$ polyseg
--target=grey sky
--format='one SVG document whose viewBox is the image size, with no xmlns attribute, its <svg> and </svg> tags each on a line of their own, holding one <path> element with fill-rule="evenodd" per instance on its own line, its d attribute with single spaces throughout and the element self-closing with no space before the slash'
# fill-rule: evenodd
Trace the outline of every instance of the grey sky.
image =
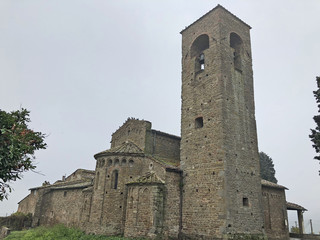
<svg viewBox="0 0 320 240">
<path fill-rule="evenodd" d="M 28 189 L 40 185 L 46 180 L 53 182 L 79 168 L 94 169 L 95 165 L 94 154 L 108 148 L 111 135 L 129 116 L 151 121 L 155 129 L 180 136 L 181 38 L 179 32 L 218 4 L 222 5 L 252 27 L 251 36 L 255 89 L 256 117 L 258 130 L 259 150 L 265 152 L 273 158 L 279 183 L 288 187 L 287 200 L 301 205 L 310 210 L 304 214 L 306 223 L 312 217 L 316 230 L 320 232 L 320 179 L 318 172 L 320 165 L 312 158 L 315 154 L 308 136 L 314 125 L 312 117 L 318 112 L 312 92 L 316 87 L 315 77 L 320 75 L 320 13 L 320 0 L 262 0 L 232 1 L 160 0 L 156 1 L 144 0 L 109 1 L 97 0 L 57 0 L 53 1 L 33 0 L 0 0 L 0 107 L 7 111 L 16 110 L 21 106 L 31 111 L 31 128 L 48 134 L 48 149 L 36 153 L 37 170 L 43 175 L 30 172 L 24 174 L 24 179 L 11 185 L 15 188 L 8 201 L 0 202 L 0 215 L 10 214 L 17 210 L 17 203 L 28 194 Z"/>
</svg>

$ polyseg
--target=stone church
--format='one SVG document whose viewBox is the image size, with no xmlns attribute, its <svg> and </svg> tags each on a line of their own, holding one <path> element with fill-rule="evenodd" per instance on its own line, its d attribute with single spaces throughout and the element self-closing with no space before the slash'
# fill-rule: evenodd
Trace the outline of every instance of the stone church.
<svg viewBox="0 0 320 240">
<path fill-rule="evenodd" d="M 219 5 L 181 31 L 182 37 L 182 88 L 181 137 L 155 130 L 149 121 L 130 118 L 117 130 L 112 135 L 111 148 L 94 155 L 96 166 L 94 171 L 79 169 L 70 175 L 52 184 L 46 183 L 39 187 L 31 188 L 31 193 L 19 202 L 18 212 L 33 213 L 33 226 L 60 224 L 78 227 L 88 233 L 164 239 L 289 239 L 287 219 L 287 203 L 285 197 L 285 187 L 260 179 L 260 172 L 255 115 L 250 34 L 250 26 Z M 296 210 L 303 210 L 299 205 L 290 205 Z"/>
</svg>

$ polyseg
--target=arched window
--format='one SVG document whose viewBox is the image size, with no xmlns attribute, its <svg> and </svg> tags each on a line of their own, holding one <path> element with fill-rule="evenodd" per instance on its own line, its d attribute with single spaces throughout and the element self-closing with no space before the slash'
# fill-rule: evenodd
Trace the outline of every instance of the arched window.
<svg viewBox="0 0 320 240">
<path fill-rule="evenodd" d="M 242 71 L 242 63 L 241 59 L 242 53 L 242 47 L 243 43 L 241 38 L 235 33 L 231 33 L 230 36 L 230 46 L 233 50 L 233 57 L 234 65 L 235 69 Z"/>
<path fill-rule="evenodd" d="M 118 180 L 119 174 L 118 170 L 114 170 L 112 174 L 111 188 L 116 189 L 117 189 L 118 185 Z"/>
<path fill-rule="evenodd" d="M 195 71 L 196 73 L 205 69 L 205 57 L 204 50 L 208 49 L 209 47 L 209 39 L 208 35 L 204 34 L 203 34 L 196 38 L 191 47 L 191 58 L 196 57 L 195 60 Z"/>
<path fill-rule="evenodd" d="M 126 159 L 122 159 L 121 165 L 124 166 L 126 165 L 127 161 Z"/>
<path fill-rule="evenodd" d="M 129 159 L 129 167 L 133 167 L 134 163 L 135 162 L 131 159 L 130 161 Z"/>
<path fill-rule="evenodd" d="M 109 159 L 107 165 L 109 168 L 112 164 L 112 161 L 113 160 Z"/>
<path fill-rule="evenodd" d="M 191 58 L 200 56 L 201 53 L 205 50 L 209 48 L 209 36 L 207 34 L 203 34 L 199 36 L 198 36 L 194 41 L 191 47 Z"/>
<path fill-rule="evenodd" d="M 114 163 L 114 166 L 119 166 L 119 159 L 116 159 Z"/>
</svg>

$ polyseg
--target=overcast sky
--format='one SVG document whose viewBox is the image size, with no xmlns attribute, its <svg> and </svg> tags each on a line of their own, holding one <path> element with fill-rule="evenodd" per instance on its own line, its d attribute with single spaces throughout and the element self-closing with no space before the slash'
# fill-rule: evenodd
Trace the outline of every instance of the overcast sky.
<svg viewBox="0 0 320 240">
<path fill-rule="evenodd" d="M 94 169 L 95 163 L 94 154 L 110 147 L 111 134 L 130 116 L 151 121 L 154 129 L 180 136 L 181 52 L 181 36 L 179 32 L 218 4 L 222 5 L 252 27 L 251 36 L 255 90 L 255 100 L 259 150 L 265 152 L 273 159 L 279 184 L 288 187 L 287 200 L 303 206 L 309 210 L 305 214 L 306 231 L 310 231 L 309 219 L 313 220 L 314 228 L 320 232 L 320 189 L 319 162 L 312 159 L 315 154 L 308 136 L 311 128 L 315 127 L 312 117 L 318 112 L 312 92 L 316 87 L 316 76 L 320 76 L 320 0 L 248 0 L 244 1 L 228 0 L 215 1 L 177 0 L 115 0 L 111 1 L 99 0 L 27 0 L 0 0 L 0 108 L 9 112 L 24 107 L 31 111 L 31 129 L 46 133 L 48 148 L 36 153 L 37 171 L 41 173 L 26 172 L 23 179 L 13 184 L 14 190 L 7 201 L 0 202 L 0 216 L 13 213 L 17 210 L 17 203 L 27 195 L 29 188 L 39 186 L 46 180 L 52 183 L 79 168 Z M 295 212 L 289 214 L 291 225 L 296 219 Z"/>
</svg>

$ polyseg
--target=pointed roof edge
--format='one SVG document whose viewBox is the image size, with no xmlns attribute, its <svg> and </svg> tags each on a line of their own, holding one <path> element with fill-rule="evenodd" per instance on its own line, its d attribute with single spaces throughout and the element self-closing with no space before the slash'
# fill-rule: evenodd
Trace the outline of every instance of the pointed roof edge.
<svg viewBox="0 0 320 240">
<path fill-rule="evenodd" d="M 188 26 L 183 29 L 180 33 L 181 34 L 186 30 L 197 22 L 199 21 L 212 12 L 219 8 L 223 9 L 224 10 L 232 16 L 234 17 L 241 22 L 251 29 L 251 26 L 246 23 L 238 17 L 232 13 L 222 6 L 223 5 L 218 4 L 218 5 L 208 12 L 192 23 Z"/>
</svg>

